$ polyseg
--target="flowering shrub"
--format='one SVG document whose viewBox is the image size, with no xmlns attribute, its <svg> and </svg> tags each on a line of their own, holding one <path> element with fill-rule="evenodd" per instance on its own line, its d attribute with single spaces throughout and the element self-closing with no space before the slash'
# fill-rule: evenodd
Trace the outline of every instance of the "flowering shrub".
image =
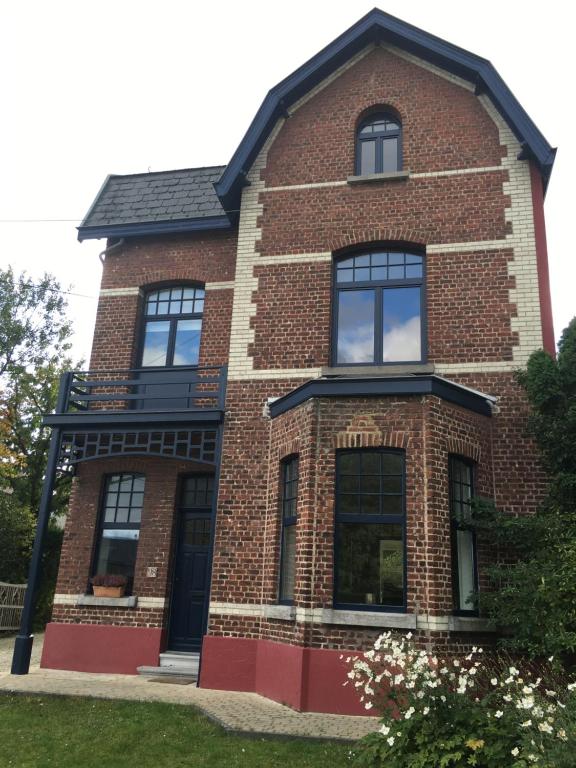
<svg viewBox="0 0 576 768">
<path fill-rule="evenodd" d="M 383 715 L 379 731 L 365 738 L 360 744 L 356 756 L 358 765 L 388 768 L 457 768 L 471 766 L 479 768 L 525 768 L 536 765 L 540 768 L 569 768 L 576 764 L 572 748 L 576 725 L 575 682 L 563 691 L 552 689 L 529 673 L 523 674 L 514 666 L 508 665 L 496 671 L 492 662 L 483 660 L 482 649 L 475 648 L 464 658 L 443 659 L 416 648 L 411 641 L 411 635 L 398 639 L 387 633 L 378 638 L 373 649 L 358 657 L 346 658 L 350 666 L 347 683 L 355 686 L 367 710 L 374 709 Z"/>
</svg>

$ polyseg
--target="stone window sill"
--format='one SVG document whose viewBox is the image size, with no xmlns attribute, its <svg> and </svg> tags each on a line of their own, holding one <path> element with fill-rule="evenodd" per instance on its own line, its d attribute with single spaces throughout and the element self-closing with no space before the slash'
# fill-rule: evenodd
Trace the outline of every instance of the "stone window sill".
<svg viewBox="0 0 576 768">
<path fill-rule="evenodd" d="M 434 364 L 430 363 L 412 363 L 410 364 L 370 365 L 322 367 L 321 372 L 322 377 L 378 377 L 382 378 L 387 377 L 411 375 L 425 375 L 434 374 L 435 370 Z"/>
<path fill-rule="evenodd" d="M 358 184 L 383 182 L 408 180 L 410 176 L 410 172 L 407 168 L 407 170 L 393 172 L 368 174 L 351 176 L 347 178 L 347 183 L 351 185 Z"/>
<path fill-rule="evenodd" d="M 96 597 L 92 595 L 83 595 L 78 597 L 76 604 L 78 606 L 105 607 L 116 607 L 133 608 L 137 606 L 137 596 L 133 595 L 119 598 L 113 597 Z"/>
<path fill-rule="evenodd" d="M 290 605 L 264 605 L 264 617 L 268 619 L 294 620 L 296 616 L 296 610 L 294 606 Z"/>
<path fill-rule="evenodd" d="M 321 623 L 337 625 L 366 626 L 382 628 L 397 628 L 416 629 L 416 617 L 412 614 L 392 613 L 369 611 L 350 611 L 338 609 L 322 609 L 321 616 Z"/>
</svg>

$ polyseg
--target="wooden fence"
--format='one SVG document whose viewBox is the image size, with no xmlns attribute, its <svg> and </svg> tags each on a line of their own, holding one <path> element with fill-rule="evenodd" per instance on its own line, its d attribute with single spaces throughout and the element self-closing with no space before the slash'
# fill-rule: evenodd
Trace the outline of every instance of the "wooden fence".
<svg viewBox="0 0 576 768">
<path fill-rule="evenodd" d="M 5 631 L 11 631 L 19 629 L 25 594 L 26 584 L 11 584 L 0 582 L 0 632 Z"/>
</svg>

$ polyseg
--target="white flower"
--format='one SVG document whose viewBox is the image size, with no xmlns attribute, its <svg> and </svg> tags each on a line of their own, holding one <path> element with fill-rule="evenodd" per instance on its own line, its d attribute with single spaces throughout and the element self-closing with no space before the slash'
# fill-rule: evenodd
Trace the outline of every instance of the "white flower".
<svg viewBox="0 0 576 768">
<path fill-rule="evenodd" d="M 495 712 L 494 717 L 498 719 L 502 717 L 504 713 L 500 710 L 499 710 Z"/>
<path fill-rule="evenodd" d="M 514 757 L 518 756 L 519 752 L 519 751 L 518 747 L 514 747 L 511 751 L 511 753 Z"/>
<path fill-rule="evenodd" d="M 574 682 L 569 684 L 568 683 L 567 689 L 570 691 L 572 691 L 576 689 L 576 682 Z"/>
<path fill-rule="evenodd" d="M 406 718 L 404 719 L 410 719 L 412 715 L 415 711 L 414 707 L 410 707 L 405 713 L 404 717 Z"/>
<path fill-rule="evenodd" d="M 547 696 L 552 697 L 556 696 L 556 692 L 551 690 L 546 690 L 545 692 Z"/>
<path fill-rule="evenodd" d="M 430 710 L 429 707 L 425 707 L 423 710 L 422 714 L 425 716 L 429 713 Z"/>
<path fill-rule="evenodd" d="M 521 727 L 526 728 L 531 726 L 532 725 L 532 721 L 530 719 L 526 721 L 522 723 L 521 722 Z"/>
<path fill-rule="evenodd" d="M 395 738 L 392 736 L 391 736 L 387 738 L 387 741 L 390 746 L 394 746 L 393 745 L 395 741 Z"/>
<path fill-rule="evenodd" d="M 493 678 L 491 679 L 491 683 L 493 686 L 497 686 L 498 682 L 497 678 Z"/>
<path fill-rule="evenodd" d="M 387 736 L 390 731 L 390 727 L 384 724 L 381 726 L 380 731 L 384 736 Z"/>
<path fill-rule="evenodd" d="M 552 733 L 553 729 L 548 722 L 543 722 L 538 724 L 538 728 L 540 732 L 545 733 Z"/>
<path fill-rule="evenodd" d="M 368 710 L 372 708 L 373 706 L 372 702 L 366 702 L 365 707 L 366 710 Z"/>
</svg>

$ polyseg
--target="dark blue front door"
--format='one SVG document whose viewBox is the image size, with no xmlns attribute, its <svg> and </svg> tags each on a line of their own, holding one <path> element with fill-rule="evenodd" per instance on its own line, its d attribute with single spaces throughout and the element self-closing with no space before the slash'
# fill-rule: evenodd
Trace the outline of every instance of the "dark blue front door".
<svg viewBox="0 0 576 768">
<path fill-rule="evenodd" d="M 194 651 L 200 648 L 203 631 L 205 602 L 208 598 L 209 590 L 208 578 L 211 523 L 211 510 L 180 511 L 180 526 L 178 547 L 175 567 L 171 611 L 169 648 L 173 650 L 186 651 Z"/>
</svg>

